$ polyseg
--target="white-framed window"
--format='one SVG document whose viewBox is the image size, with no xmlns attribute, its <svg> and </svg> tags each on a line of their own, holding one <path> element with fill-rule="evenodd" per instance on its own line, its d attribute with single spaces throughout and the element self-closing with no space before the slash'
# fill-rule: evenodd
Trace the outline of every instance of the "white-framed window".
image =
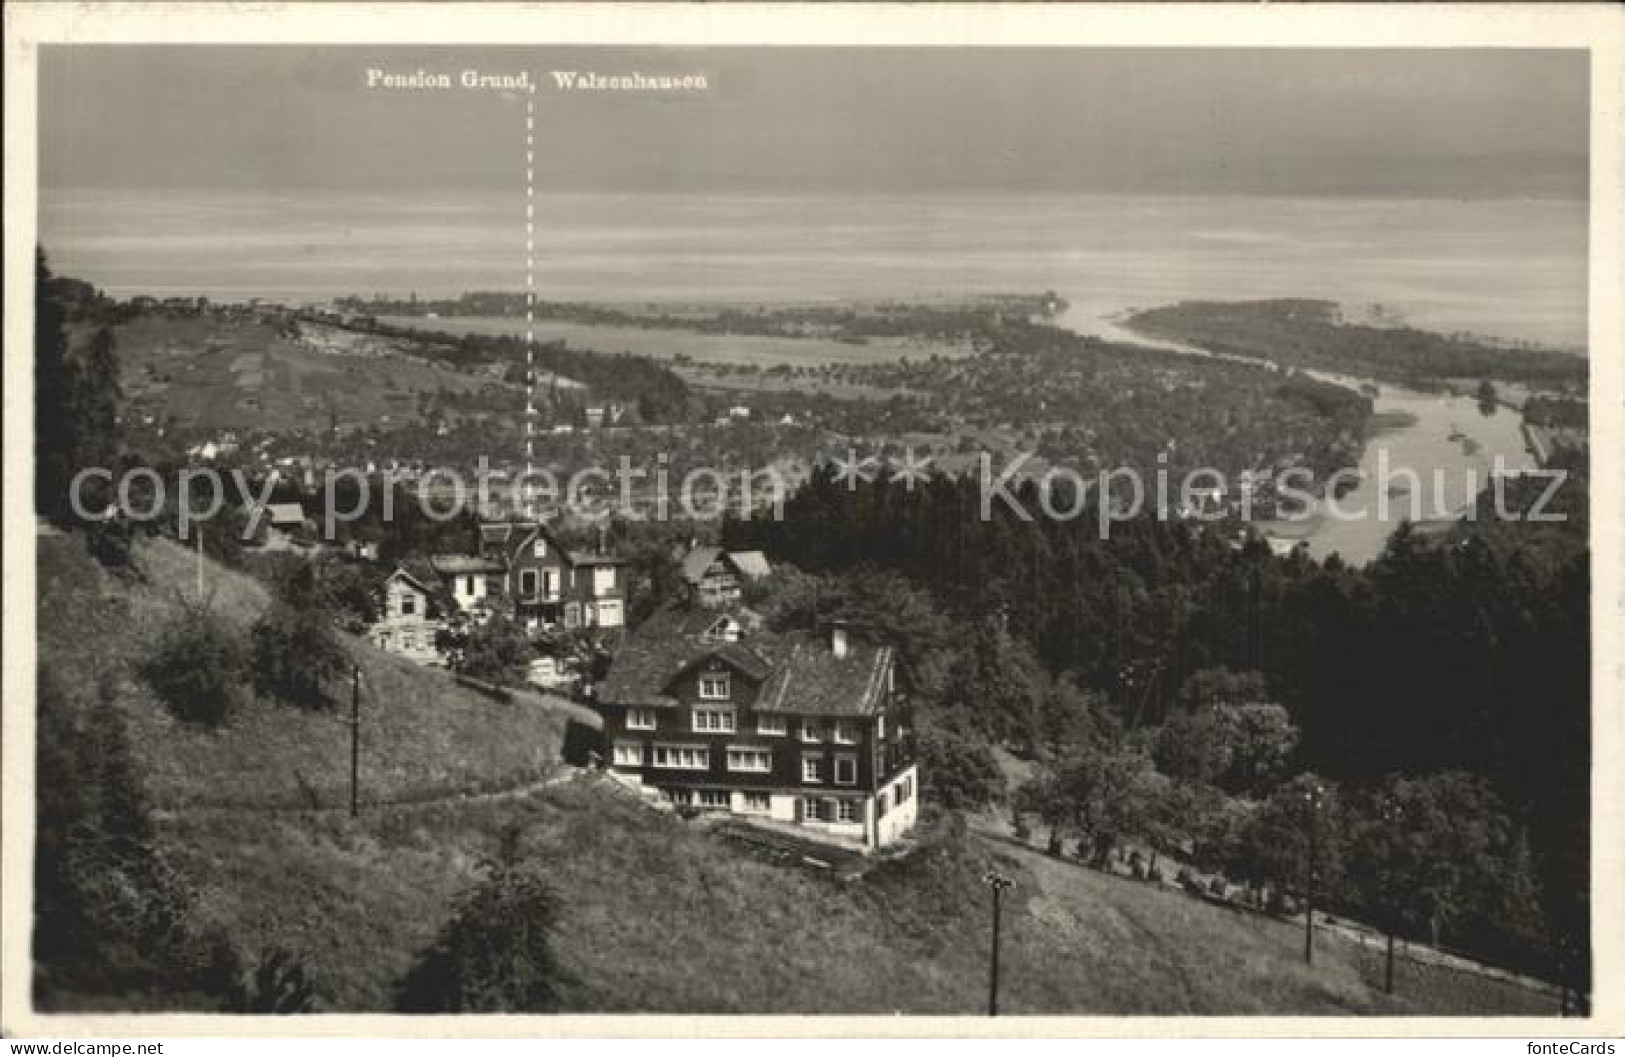
<svg viewBox="0 0 1625 1057">
<path fill-rule="evenodd" d="M 821 798 L 815 797 L 803 797 L 803 818 L 807 821 L 819 821 L 823 819 L 823 802 Z"/>
<path fill-rule="evenodd" d="M 781 715 L 774 715 L 758 714 L 756 721 L 756 730 L 758 734 L 784 736 L 787 732 L 787 725 L 785 717 Z"/>
<path fill-rule="evenodd" d="M 709 808 L 720 808 L 725 809 L 730 806 L 730 793 L 724 790 L 699 790 L 698 795 L 698 803 L 700 807 Z"/>
<path fill-rule="evenodd" d="M 836 820 L 845 823 L 851 823 L 860 821 L 857 801 L 848 799 L 837 800 L 837 807 Z"/>
<path fill-rule="evenodd" d="M 538 575 L 536 570 L 525 569 L 520 571 L 520 594 L 527 596 L 534 596 L 537 592 Z"/>
<path fill-rule="evenodd" d="M 692 729 L 697 732 L 716 732 L 731 733 L 735 731 L 736 721 L 733 709 L 706 709 L 696 708 L 692 714 Z"/>
<path fill-rule="evenodd" d="M 613 746 L 613 763 L 618 766 L 625 766 L 640 767 L 644 765 L 645 759 L 645 748 L 642 744 L 618 742 Z"/>
<path fill-rule="evenodd" d="M 476 591 L 476 579 L 474 575 L 466 575 L 464 578 L 464 593 L 472 597 Z"/>
<path fill-rule="evenodd" d="M 766 793 L 759 793 L 747 792 L 742 795 L 742 810 L 751 813 L 761 813 L 765 814 L 771 812 L 771 796 Z"/>
<path fill-rule="evenodd" d="M 547 553 L 547 544 L 544 538 L 538 536 L 533 543 L 533 555 L 538 558 L 546 557 Z"/>
<path fill-rule="evenodd" d="M 885 716 L 883 714 L 877 717 L 876 736 L 877 740 L 884 740 L 886 727 Z"/>
<path fill-rule="evenodd" d="M 417 649 L 417 637 L 415 632 L 410 630 L 402 631 L 402 645 L 403 649 L 410 651 Z"/>
<path fill-rule="evenodd" d="M 413 615 L 416 611 L 416 596 L 409 592 L 403 592 L 400 596 L 400 611 L 401 615 Z"/>
<path fill-rule="evenodd" d="M 614 591 L 616 586 L 616 569 L 612 566 L 602 566 L 594 568 L 592 572 L 593 578 L 592 585 L 595 596 L 601 597 Z"/>
<path fill-rule="evenodd" d="M 709 749 L 702 746 L 681 746 L 655 745 L 653 751 L 654 767 L 667 769 L 706 770 L 710 767 Z"/>
<path fill-rule="evenodd" d="M 657 725 L 656 709 L 644 707 L 634 707 L 627 710 L 626 725 L 628 729 L 637 730 L 655 730 Z"/>
<path fill-rule="evenodd" d="M 727 766 L 729 771 L 767 773 L 772 770 L 772 752 L 768 749 L 749 747 L 736 747 L 730 746 L 727 751 Z"/>
<path fill-rule="evenodd" d="M 800 737 L 803 742 L 812 743 L 820 743 L 823 739 L 823 726 L 821 720 L 803 719 L 801 723 Z"/>
<path fill-rule="evenodd" d="M 837 785 L 855 785 L 857 781 L 857 773 L 856 758 L 852 756 L 836 756 L 834 766 L 834 780 Z"/>
<path fill-rule="evenodd" d="M 804 756 L 802 760 L 802 778 L 804 782 L 823 782 L 822 767 L 822 758 L 815 756 Z"/>
<path fill-rule="evenodd" d="M 852 720 L 843 719 L 836 721 L 834 728 L 834 739 L 837 743 L 848 744 L 856 744 L 859 736 L 858 725 Z"/>
<path fill-rule="evenodd" d="M 668 788 L 661 791 L 663 797 L 669 802 L 679 805 L 689 805 L 693 803 L 694 795 L 692 790 L 677 788 Z"/>
<path fill-rule="evenodd" d="M 731 699 L 731 681 L 729 673 L 723 672 L 703 673 L 699 680 L 699 695 L 702 700 L 713 701 L 725 701 Z"/>
</svg>

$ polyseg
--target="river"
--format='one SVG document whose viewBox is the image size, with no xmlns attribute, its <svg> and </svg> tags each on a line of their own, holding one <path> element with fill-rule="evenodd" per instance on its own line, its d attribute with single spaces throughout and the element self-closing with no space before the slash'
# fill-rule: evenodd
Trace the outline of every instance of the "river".
<svg viewBox="0 0 1625 1057">
<path fill-rule="evenodd" d="M 1334 552 L 1351 565 L 1364 565 L 1378 556 L 1401 521 L 1434 522 L 1456 518 L 1498 471 L 1521 471 L 1537 466 L 1523 434 L 1521 413 L 1505 406 L 1482 407 L 1474 397 L 1428 393 L 1353 376 L 1308 370 L 1310 376 L 1354 388 L 1375 389 L 1373 427 L 1358 467 L 1359 483 L 1337 500 L 1324 500 L 1304 517 L 1258 524 L 1267 535 L 1307 543 L 1310 553 L 1321 558 Z M 1190 344 L 1160 339 L 1126 328 L 1114 315 L 1091 321 L 1066 321 L 1081 332 L 1188 355 L 1214 357 L 1213 352 Z"/>
</svg>

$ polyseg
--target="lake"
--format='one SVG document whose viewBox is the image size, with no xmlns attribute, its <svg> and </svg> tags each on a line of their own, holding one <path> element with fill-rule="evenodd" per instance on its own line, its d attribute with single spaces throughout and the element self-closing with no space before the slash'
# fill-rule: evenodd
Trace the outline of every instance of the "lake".
<svg viewBox="0 0 1625 1057">
<path fill-rule="evenodd" d="M 1090 332 L 1112 313 L 1185 299 L 1326 298 L 1360 308 L 1379 303 L 1424 329 L 1468 331 L 1583 350 L 1586 343 L 1587 211 L 1584 202 L 1535 200 L 1478 201 L 1066 195 L 754 196 L 553 194 L 537 197 L 537 294 L 545 299 L 615 302 L 784 302 L 927 298 L 1054 289 L 1073 303 L 1064 324 Z M 41 240 L 58 270 L 90 280 L 113 294 L 200 295 L 231 300 L 253 297 L 319 302 L 349 293 L 434 296 L 524 288 L 524 198 L 517 188 L 512 194 L 389 196 L 328 192 L 253 197 L 198 191 L 49 191 L 41 199 Z"/>
</svg>

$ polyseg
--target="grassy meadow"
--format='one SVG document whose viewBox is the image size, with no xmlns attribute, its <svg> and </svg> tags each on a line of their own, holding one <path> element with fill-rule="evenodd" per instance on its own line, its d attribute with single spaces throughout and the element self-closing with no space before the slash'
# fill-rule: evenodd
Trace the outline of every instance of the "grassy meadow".
<svg viewBox="0 0 1625 1057">
<path fill-rule="evenodd" d="M 224 729 L 208 730 L 176 721 L 137 674 L 166 624 L 195 598 L 195 559 L 189 551 L 166 538 L 143 542 L 135 551 L 139 578 L 130 582 L 103 572 L 70 537 L 42 537 L 39 541 L 39 647 L 41 664 L 52 665 L 86 701 L 105 671 L 119 682 L 119 705 L 145 769 L 152 803 L 161 811 L 227 807 L 330 808 L 348 805 L 350 746 L 348 685 L 333 687 L 334 709 L 308 713 L 246 694 L 243 706 Z M 448 673 L 417 667 L 347 637 L 346 646 L 362 674 L 362 800 L 384 801 L 476 792 L 539 780 L 555 770 L 564 727 L 562 713 L 522 702 L 501 703 L 457 684 Z M 270 601 L 266 588 L 252 577 L 207 562 L 204 594 L 216 615 L 246 631 Z"/>
<path fill-rule="evenodd" d="M 326 429 L 334 417 L 341 427 L 409 422 L 417 418 L 417 393 L 444 389 L 459 393 L 476 392 L 490 382 L 382 345 L 357 348 L 334 337 L 331 328 L 308 329 L 309 340 L 289 338 L 267 323 L 251 320 L 223 321 L 213 315 L 188 319 L 146 314 L 118 327 L 115 332 L 124 392 L 139 406 L 160 409 L 193 426 L 208 429 L 261 428 L 275 430 Z"/>
<path fill-rule="evenodd" d="M 685 329 L 591 324 L 538 319 L 532 328 L 538 342 L 564 341 L 569 348 L 614 354 L 624 352 L 660 359 L 672 359 L 682 354 L 696 361 L 721 364 L 756 365 L 765 371 L 779 365 L 814 367 L 830 364 L 867 364 L 894 361 L 902 358 L 925 359 L 933 355 L 960 357 L 971 353 L 969 344 L 909 339 L 875 339 L 860 345 L 822 337 L 784 337 L 768 335 L 714 334 Z M 379 321 L 392 326 L 455 334 L 514 335 L 526 332 L 525 320 L 515 317 L 448 316 L 432 319 L 416 316 L 382 316 Z"/>
</svg>

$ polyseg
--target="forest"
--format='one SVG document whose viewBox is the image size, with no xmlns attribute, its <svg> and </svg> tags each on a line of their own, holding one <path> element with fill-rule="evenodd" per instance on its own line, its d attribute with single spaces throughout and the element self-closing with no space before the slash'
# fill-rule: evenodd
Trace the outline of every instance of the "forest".
<svg viewBox="0 0 1625 1057">
<path fill-rule="evenodd" d="M 1486 493 L 1482 516 L 1431 538 L 1402 525 L 1378 560 L 1361 569 L 1296 551 L 1285 557 L 1197 524 L 1143 517 L 1098 538 L 1093 518 L 1022 521 L 998 503 L 984 522 L 973 483 L 938 480 L 913 491 L 886 481 L 850 488 L 821 473 L 789 502 L 783 521 L 733 521 L 723 527 L 726 546 L 766 548 L 775 558 L 859 591 L 869 580 L 886 584 L 869 608 L 890 613 L 889 599 L 919 595 L 914 619 L 868 618 L 916 644 L 900 648 L 906 676 L 932 686 L 917 722 L 937 792 L 964 782 L 973 801 L 1000 797 L 986 754 L 996 744 L 1036 761 L 1049 777 L 1016 800 L 1094 840 L 1134 836 L 1236 877 L 1270 877 L 1289 888 L 1295 883 L 1260 824 L 1287 828 L 1306 783 L 1341 790 L 1341 804 L 1366 804 L 1366 831 L 1381 798 L 1455 791 L 1428 812 L 1503 834 L 1501 858 L 1480 877 L 1477 903 L 1458 893 L 1454 912 L 1423 914 L 1434 937 L 1492 960 L 1582 980 L 1588 927 L 1590 663 L 1587 467 L 1575 457 L 1559 499 L 1566 522 L 1542 526 L 1494 519 Z M 1253 747 L 1204 763 L 1223 730 L 1243 731 L 1260 722 L 1277 733 L 1262 780 L 1255 736 L 1234 735 Z M 1366 860 L 1352 855 L 1337 898 L 1370 921 L 1392 918 L 1356 881 Z M 942 627 L 943 671 L 920 677 L 920 625 Z M 1421 839 L 1430 870 L 1467 870 L 1438 840 Z M 1148 776 L 1167 786 L 1148 803 L 1135 791 Z M 1526 509 L 1538 488 L 1509 495 L 1512 510 Z M 1521 891 L 1527 905 L 1515 913 L 1502 900 Z M 1284 716 L 1247 710 L 1262 703 L 1280 705 Z M 1044 790 L 1071 789 L 1060 806 Z M 1350 806 L 1347 836 L 1359 828 Z"/>
</svg>

